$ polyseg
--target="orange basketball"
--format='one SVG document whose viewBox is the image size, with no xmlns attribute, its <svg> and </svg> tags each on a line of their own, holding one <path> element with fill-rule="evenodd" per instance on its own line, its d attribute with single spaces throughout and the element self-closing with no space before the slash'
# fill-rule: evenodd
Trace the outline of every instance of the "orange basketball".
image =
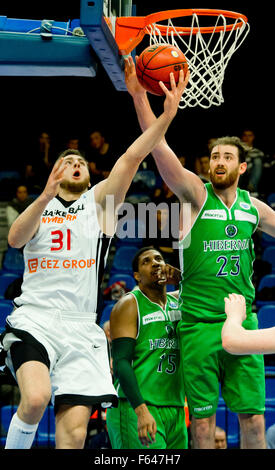
<svg viewBox="0 0 275 470">
<path fill-rule="evenodd" d="M 174 46 L 166 44 L 160 45 L 153 45 L 146 48 L 139 56 L 136 66 L 136 72 L 139 81 L 144 88 L 151 93 L 157 95 L 165 95 L 159 85 L 159 81 L 162 81 L 168 89 L 171 89 L 170 82 L 170 73 L 173 71 L 176 83 L 178 83 L 180 70 L 184 69 L 184 77 L 188 70 L 187 60 L 181 50 Z"/>
</svg>

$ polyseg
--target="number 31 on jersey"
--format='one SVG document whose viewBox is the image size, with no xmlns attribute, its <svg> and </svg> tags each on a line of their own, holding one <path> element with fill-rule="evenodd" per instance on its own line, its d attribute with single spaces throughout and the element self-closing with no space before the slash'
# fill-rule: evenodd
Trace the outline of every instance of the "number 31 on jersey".
<svg viewBox="0 0 275 470">
<path fill-rule="evenodd" d="M 51 251 L 58 251 L 63 249 L 70 250 L 71 250 L 71 230 L 67 229 L 64 234 L 61 230 L 56 230 L 51 232 Z"/>
</svg>

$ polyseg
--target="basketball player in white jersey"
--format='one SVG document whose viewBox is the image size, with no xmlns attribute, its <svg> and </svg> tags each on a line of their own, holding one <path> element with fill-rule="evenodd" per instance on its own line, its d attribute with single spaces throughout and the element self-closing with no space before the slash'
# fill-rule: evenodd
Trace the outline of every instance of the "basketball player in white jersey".
<svg viewBox="0 0 275 470">
<path fill-rule="evenodd" d="M 21 296 L 15 299 L 16 308 L 7 319 L 7 327 L 2 339 L 3 348 L 7 352 L 6 363 L 18 382 L 21 398 L 17 411 L 12 418 L 6 441 L 6 449 L 31 448 L 38 425 L 51 398 L 56 411 L 56 449 L 83 449 L 92 405 L 100 403 L 105 407 L 116 405 L 117 397 L 112 381 L 109 364 L 106 337 L 103 331 L 95 322 L 99 289 L 110 241 L 115 231 L 116 217 L 115 209 L 124 201 L 125 195 L 140 164 L 164 135 L 177 111 L 180 98 L 187 84 L 182 75 L 177 87 L 171 79 L 172 88 L 169 92 L 162 83 L 165 94 L 164 111 L 151 127 L 136 140 L 117 161 L 108 177 L 89 190 L 89 173 L 86 161 L 77 151 L 67 150 L 56 163 L 41 194 L 16 220 L 11 227 L 8 238 L 9 245 L 18 249 L 24 246 L 25 269 Z"/>
</svg>

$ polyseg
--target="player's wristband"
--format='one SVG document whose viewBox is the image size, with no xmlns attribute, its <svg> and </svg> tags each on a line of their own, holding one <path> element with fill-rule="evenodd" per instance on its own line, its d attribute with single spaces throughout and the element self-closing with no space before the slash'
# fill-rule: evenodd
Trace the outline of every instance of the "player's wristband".
<svg viewBox="0 0 275 470">
<path fill-rule="evenodd" d="M 134 356 L 134 352 L 136 340 L 132 338 L 126 337 L 123 337 L 112 340 L 112 346 L 113 368 L 114 375 L 119 381 L 122 389 L 127 398 L 131 405 L 134 409 L 141 404 L 145 402 L 141 395 L 135 374 L 133 369 L 131 365 Z"/>
</svg>

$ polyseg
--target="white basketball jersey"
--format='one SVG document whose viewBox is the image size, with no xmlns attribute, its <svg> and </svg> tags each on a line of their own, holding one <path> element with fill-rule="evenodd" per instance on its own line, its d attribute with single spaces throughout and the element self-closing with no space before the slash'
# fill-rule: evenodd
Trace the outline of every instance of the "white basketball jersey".
<svg viewBox="0 0 275 470">
<path fill-rule="evenodd" d="M 94 196 L 94 187 L 86 192 L 76 201 L 71 204 L 56 197 L 48 204 L 41 218 L 40 226 L 36 234 L 26 245 L 24 249 L 25 270 L 22 287 L 22 294 L 13 301 L 18 306 L 29 304 L 47 309 L 53 309 L 76 312 L 97 312 L 100 285 L 107 259 L 111 238 L 102 233 L 98 221 Z"/>
</svg>

